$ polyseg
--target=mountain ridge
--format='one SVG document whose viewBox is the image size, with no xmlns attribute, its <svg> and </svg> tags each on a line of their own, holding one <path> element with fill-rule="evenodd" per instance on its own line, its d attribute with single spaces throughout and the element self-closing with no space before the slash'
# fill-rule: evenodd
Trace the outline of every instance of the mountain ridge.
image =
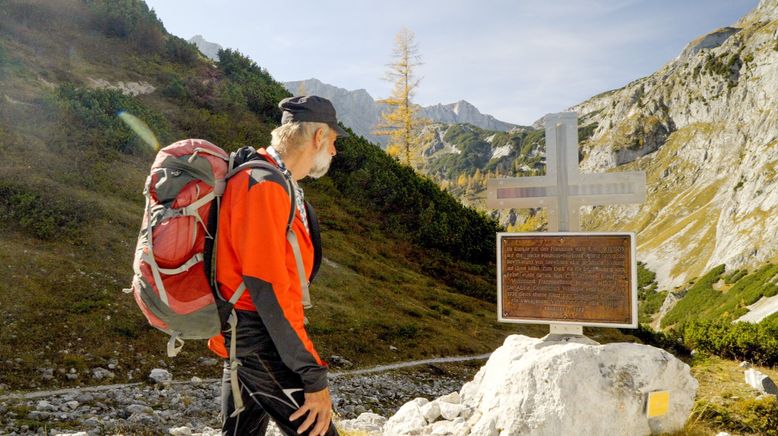
<svg viewBox="0 0 778 436">
<path fill-rule="evenodd" d="M 339 116 L 343 118 L 343 123 L 372 142 L 385 146 L 388 140 L 385 136 L 378 136 L 373 133 L 376 127 L 381 120 L 381 113 L 388 110 L 388 106 L 373 98 L 365 89 L 350 90 L 327 84 L 315 78 L 310 79 L 284 82 L 286 89 L 293 94 L 298 94 L 301 90 L 327 98 L 332 100 Z M 480 128 L 502 131 L 508 131 L 519 126 L 514 124 L 498 120 L 491 115 L 483 114 L 472 104 L 463 99 L 453 103 L 445 104 L 439 103 L 435 105 L 423 107 L 419 106 L 418 116 L 435 122 L 449 124 L 471 124 Z"/>
</svg>

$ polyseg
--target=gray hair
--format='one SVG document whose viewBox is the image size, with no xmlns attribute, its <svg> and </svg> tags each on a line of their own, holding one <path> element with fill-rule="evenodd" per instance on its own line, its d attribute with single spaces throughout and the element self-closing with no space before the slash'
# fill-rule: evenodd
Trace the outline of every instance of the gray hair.
<svg viewBox="0 0 778 436">
<path fill-rule="evenodd" d="M 278 127 L 271 132 L 271 146 L 281 154 L 294 153 L 312 139 L 315 133 L 319 129 L 324 129 L 324 135 L 328 134 L 330 128 L 326 123 L 314 122 L 289 122 Z"/>
</svg>

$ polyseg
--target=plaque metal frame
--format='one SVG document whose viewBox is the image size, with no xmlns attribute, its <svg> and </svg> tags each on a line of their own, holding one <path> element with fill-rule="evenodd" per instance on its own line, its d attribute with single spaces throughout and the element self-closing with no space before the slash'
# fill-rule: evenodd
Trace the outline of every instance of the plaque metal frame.
<svg viewBox="0 0 778 436">
<path fill-rule="evenodd" d="M 510 323 L 545 325 L 602 327 L 615 328 L 638 328 L 637 270 L 636 247 L 636 234 L 632 232 L 523 232 L 519 233 L 505 232 L 498 232 L 497 237 L 497 286 L 498 290 L 497 301 L 497 313 L 499 322 Z M 505 318 L 503 314 L 502 299 L 503 294 L 502 271 L 502 241 L 504 237 L 535 237 L 539 238 L 575 236 L 628 236 L 630 240 L 631 298 L 631 323 L 627 324 L 621 323 L 592 322 L 580 321 L 567 321 L 509 318 Z"/>
</svg>

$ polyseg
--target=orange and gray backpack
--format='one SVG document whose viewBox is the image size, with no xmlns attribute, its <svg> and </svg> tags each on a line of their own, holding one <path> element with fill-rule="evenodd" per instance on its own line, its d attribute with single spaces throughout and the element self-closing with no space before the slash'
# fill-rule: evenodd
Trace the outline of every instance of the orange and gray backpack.
<svg viewBox="0 0 778 436">
<path fill-rule="evenodd" d="M 229 154 L 216 145 L 202 139 L 186 139 L 172 144 L 159 150 L 146 182 L 144 191 L 146 205 L 133 263 L 134 275 L 130 291 L 150 324 L 170 336 L 167 347 L 168 355 L 172 357 L 180 352 L 185 339 L 209 339 L 228 327 L 232 330 L 229 354 L 233 393 L 237 403 L 241 403 L 236 369 L 240 364 L 236 357 L 235 331 L 237 319 L 232 308 L 246 289 L 242 285 L 228 302 L 222 298 L 216 285 L 214 248 L 218 223 L 220 201 L 228 179 L 244 168 L 263 168 L 277 173 L 286 181 L 291 198 L 291 210 L 286 235 L 294 249 L 298 242 L 291 228 L 295 209 L 295 192 L 291 181 L 274 165 L 264 160 L 248 146 L 242 152 Z M 244 159 L 247 148 L 253 159 Z M 307 293 L 309 281 L 305 280 L 303 290 Z M 236 414 L 242 410 L 242 404 L 236 404 Z"/>
</svg>

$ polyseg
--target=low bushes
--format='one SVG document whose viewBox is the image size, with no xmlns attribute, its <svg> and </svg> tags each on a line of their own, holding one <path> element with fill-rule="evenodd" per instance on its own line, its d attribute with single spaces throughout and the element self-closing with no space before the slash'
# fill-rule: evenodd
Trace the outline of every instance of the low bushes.
<svg viewBox="0 0 778 436">
<path fill-rule="evenodd" d="M 82 147 L 110 148 L 127 154 L 138 154 L 156 152 L 149 145 L 144 143 L 117 115 L 120 111 L 126 111 L 144 121 L 162 144 L 167 144 L 172 136 L 169 132 L 169 125 L 163 116 L 145 106 L 135 98 L 124 94 L 118 90 L 107 89 L 91 90 L 79 88 L 71 85 L 65 85 L 59 88 L 57 95 L 58 102 L 64 112 L 60 130 L 62 135 L 57 142 L 61 147 L 73 146 Z"/>
<path fill-rule="evenodd" d="M 8 180 L 0 180 L 0 221 L 11 226 L 16 226 L 26 233 L 38 239 L 45 240 L 52 240 L 64 237 L 75 241 L 85 226 L 94 221 L 100 214 L 99 210 L 93 202 L 79 198 L 56 185 L 34 184 Z"/>
<path fill-rule="evenodd" d="M 707 352 L 724 358 L 748 361 L 759 365 L 772 366 L 778 364 L 778 317 L 774 316 L 757 324 L 742 322 L 733 323 L 721 320 L 711 321 L 695 320 L 684 323 L 677 331 L 682 342 L 689 348 Z"/>
</svg>

